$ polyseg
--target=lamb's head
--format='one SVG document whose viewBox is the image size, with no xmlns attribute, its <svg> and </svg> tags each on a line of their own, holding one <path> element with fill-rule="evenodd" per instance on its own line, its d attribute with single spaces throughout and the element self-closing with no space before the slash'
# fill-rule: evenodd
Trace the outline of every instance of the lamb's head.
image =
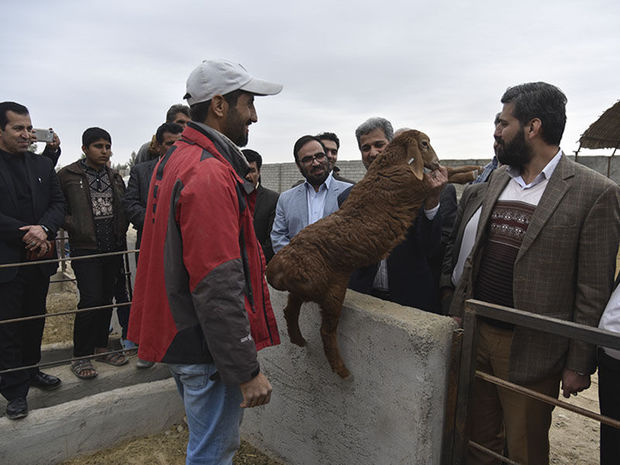
<svg viewBox="0 0 620 465">
<path fill-rule="evenodd" d="M 385 150 L 387 157 L 391 158 L 390 163 L 406 163 L 410 168 L 417 179 L 421 181 L 423 179 L 424 169 L 434 170 L 439 167 L 439 161 L 435 152 L 430 143 L 430 139 L 425 133 L 412 129 L 400 132 L 390 143 Z"/>
</svg>

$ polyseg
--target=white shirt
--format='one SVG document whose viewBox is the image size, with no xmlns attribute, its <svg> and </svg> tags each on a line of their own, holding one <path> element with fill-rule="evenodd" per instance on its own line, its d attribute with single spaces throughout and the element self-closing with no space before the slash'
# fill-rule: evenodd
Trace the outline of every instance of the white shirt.
<svg viewBox="0 0 620 465">
<path fill-rule="evenodd" d="M 311 224 L 324 217 L 324 209 L 328 190 L 331 186 L 333 178 L 331 171 L 330 173 L 324 182 L 319 186 L 318 193 L 308 181 L 305 181 L 308 212 L 308 224 Z"/>
<path fill-rule="evenodd" d="M 521 175 L 521 171 L 514 167 L 509 166 L 506 171 L 520 187 L 524 190 L 532 188 L 538 184 L 544 182 L 546 183 L 550 178 L 558 164 L 562 155 L 562 151 L 560 148 L 556 154 L 530 184 L 526 184 Z"/>
<path fill-rule="evenodd" d="M 620 285 L 618 285 L 612 294 L 599 323 L 599 328 L 609 331 L 620 333 Z M 620 351 L 607 348 L 603 348 L 607 355 L 620 360 Z"/>
</svg>

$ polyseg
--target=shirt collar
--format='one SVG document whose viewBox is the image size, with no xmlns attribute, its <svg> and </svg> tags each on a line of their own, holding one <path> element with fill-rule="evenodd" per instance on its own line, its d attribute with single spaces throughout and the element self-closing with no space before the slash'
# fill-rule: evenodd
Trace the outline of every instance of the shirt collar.
<svg viewBox="0 0 620 465">
<path fill-rule="evenodd" d="M 561 149 L 559 149 L 555 156 L 551 159 L 543 169 L 530 184 L 526 184 L 521 175 L 520 169 L 512 166 L 508 166 L 506 171 L 512 179 L 516 182 L 523 188 L 529 188 L 533 187 L 543 181 L 550 179 L 560 160 L 563 153 Z"/>
<path fill-rule="evenodd" d="M 330 188 L 332 183 L 333 178 L 333 174 L 330 170 L 330 172 L 328 176 L 321 186 L 319 186 L 319 191 L 323 190 L 323 186 L 325 186 L 325 190 L 329 191 Z M 312 189 L 314 192 L 314 187 L 306 180 L 304 184 L 305 184 L 307 189 Z"/>
</svg>

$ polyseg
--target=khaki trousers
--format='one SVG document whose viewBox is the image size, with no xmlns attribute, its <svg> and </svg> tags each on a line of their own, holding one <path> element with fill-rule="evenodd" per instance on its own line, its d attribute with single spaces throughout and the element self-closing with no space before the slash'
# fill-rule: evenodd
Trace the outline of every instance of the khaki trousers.
<svg viewBox="0 0 620 465">
<path fill-rule="evenodd" d="M 507 442 L 509 459 L 525 465 L 549 465 L 549 445 L 548 434 L 551 423 L 551 417 L 553 406 L 496 386 L 476 378 L 469 413 L 470 439 L 502 455 Z M 477 357 L 477 369 L 508 381 L 511 342 L 513 333 L 511 329 L 498 328 L 481 321 L 479 325 L 479 337 Z M 525 387 L 556 398 L 559 393 L 560 373 Z M 499 460 L 470 447 L 468 451 L 468 465 L 491 464 L 500 464 Z"/>
</svg>

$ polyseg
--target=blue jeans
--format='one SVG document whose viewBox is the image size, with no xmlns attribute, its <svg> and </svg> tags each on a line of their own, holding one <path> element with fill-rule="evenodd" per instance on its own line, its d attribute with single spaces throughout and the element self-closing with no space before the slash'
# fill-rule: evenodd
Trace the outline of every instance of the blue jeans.
<svg viewBox="0 0 620 465">
<path fill-rule="evenodd" d="M 239 406 L 243 399 L 238 385 L 225 385 L 219 377 L 210 379 L 217 371 L 214 364 L 196 364 L 192 365 L 170 364 L 168 366 L 176 382 L 178 390 L 183 400 L 189 428 L 189 438 L 187 449 L 186 465 L 232 465 L 232 459 L 240 444 L 239 427 L 242 421 L 243 409 Z"/>
</svg>

